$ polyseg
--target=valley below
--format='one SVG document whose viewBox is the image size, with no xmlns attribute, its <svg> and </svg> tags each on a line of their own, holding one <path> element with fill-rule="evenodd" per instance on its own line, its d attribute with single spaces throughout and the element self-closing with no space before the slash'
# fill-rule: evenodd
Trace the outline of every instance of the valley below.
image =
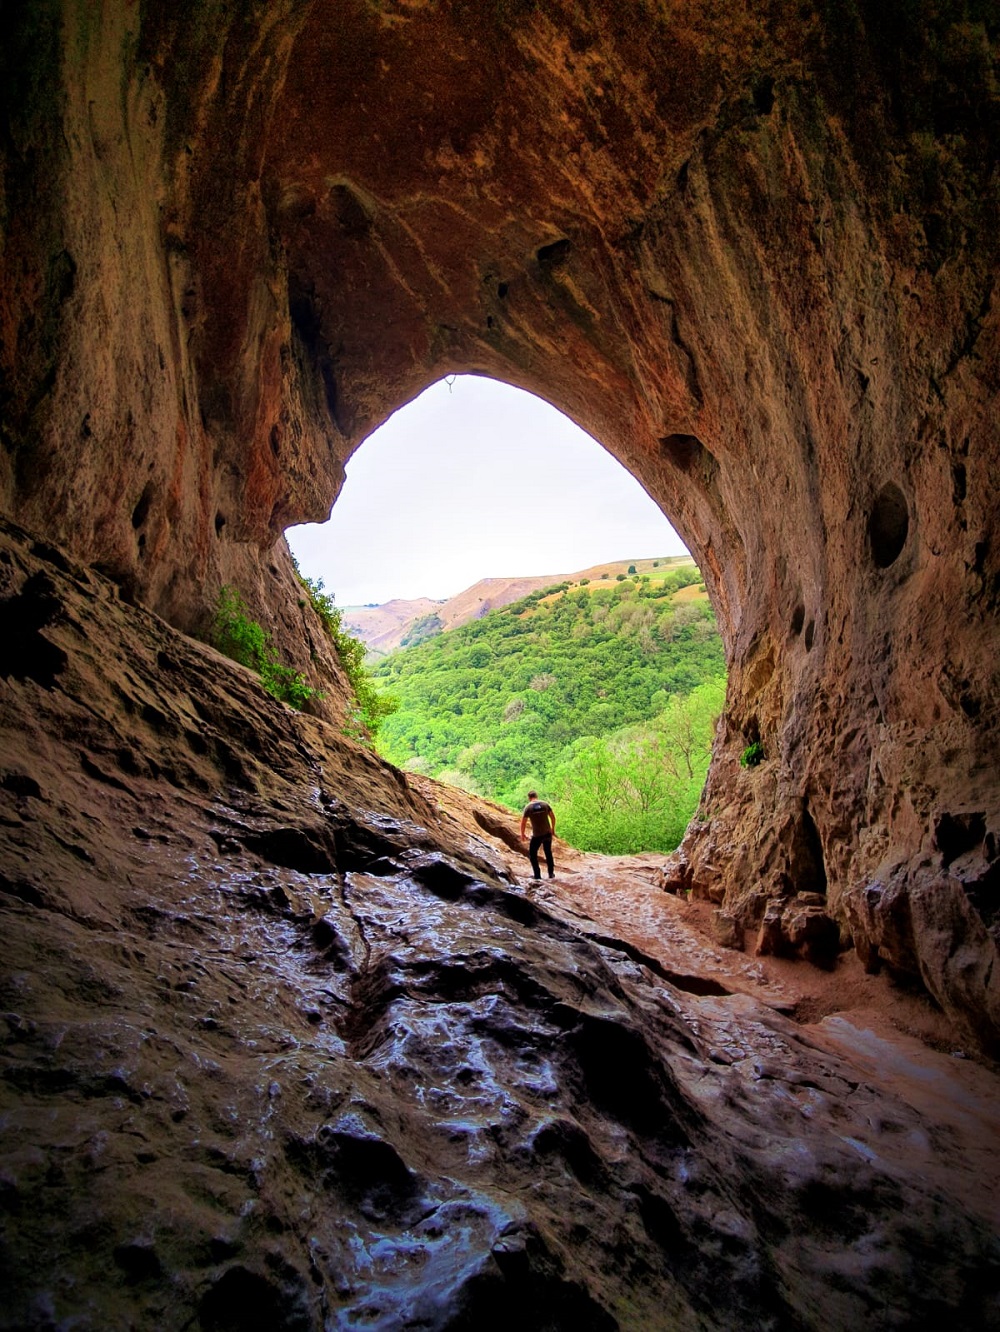
<svg viewBox="0 0 1000 1332">
<path fill-rule="evenodd" d="M 402 647 L 376 663 L 372 678 L 390 712 L 377 728 L 378 752 L 409 772 L 422 773 L 520 810 L 531 788 L 559 802 L 561 835 L 581 849 L 619 854 L 648 850 L 671 851 L 678 845 L 698 805 L 725 696 L 725 667 L 722 641 L 700 571 L 690 557 L 620 562 L 542 584 L 517 600 L 491 608 L 479 598 L 480 611 L 449 629 L 420 619 Z M 453 601 L 470 612 L 480 583 Z"/>
</svg>

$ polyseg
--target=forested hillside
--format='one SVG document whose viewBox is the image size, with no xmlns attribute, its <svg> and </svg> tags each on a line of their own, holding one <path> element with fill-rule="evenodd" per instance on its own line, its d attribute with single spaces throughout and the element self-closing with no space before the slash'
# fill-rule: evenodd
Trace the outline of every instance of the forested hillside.
<svg viewBox="0 0 1000 1332">
<path fill-rule="evenodd" d="M 366 645 L 369 666 L 399 647 L 413 646 L 437 634 L 481 618 L 491 610 L 508 606 L 534 593 L 564 582 L 574 586 L 589 586 L 592 592 L 599 586 L 612 587 L 621 578 L 636 573 L 658 579 L 681 567 L 691 570 L 695 567 L 689 554 L 651 559 L 606 561 L 575 572 L 562 571 L 542 576 L 516 575 L 483 578 L 460 592 L 440 601 L 395 599 L 379 605 L 345 606 L 342 612 L 343 628 Z"/>
<path fill-rule="evenodd" d="M 714 617 L 696 566 L 672 564 L 604 586 L 561 583 L 383 660 L 374 671 L 379 687 L 399 698 L 400 709 L 382 723 L 378 749 L 394 763 L 432 775 L 520 808 L 530 785 L 557 805 L 559 833 L 579 848 L 615 852 L 673 849 L 695 809 L 707 767 L 714 724 L 724 700 L 724 659 Z"/>
</svg>

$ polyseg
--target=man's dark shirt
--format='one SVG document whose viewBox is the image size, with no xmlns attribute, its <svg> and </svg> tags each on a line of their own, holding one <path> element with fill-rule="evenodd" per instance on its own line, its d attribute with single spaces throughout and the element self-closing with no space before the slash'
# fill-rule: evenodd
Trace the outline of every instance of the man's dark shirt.
<svg viewBox="0 0 1000 1332">
<path fill-rule="evenodd" d="M 538 836 L 548 835 L 551 831 L 551 823 L 549 817 L 552 808 L 545 802 L 540 800 L 532 802 L 525 807 L 524 814 L 530 822 L 533 835 Z"/>
</svg>

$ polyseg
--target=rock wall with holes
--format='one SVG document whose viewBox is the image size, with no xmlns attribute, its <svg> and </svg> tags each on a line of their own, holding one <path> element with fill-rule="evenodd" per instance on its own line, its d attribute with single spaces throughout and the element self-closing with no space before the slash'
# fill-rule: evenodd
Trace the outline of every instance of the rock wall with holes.
<svg viewBox="0 0 1000 1332">
<path fill-rule="evenodd" d="M 281 532 L 288 523 L 325 517 L 353 449 L 392 411 L 445 372 L 491 373 L 548 397 L 618 456 L 666 510 L 702 564 L 728 647 L 731 691 L 704 800 L 672 880 L 715 899 L 730 942 L 796 951 L 837 924 L 869 960 L 915 976 L 989 1042 L 1000 1019 L 995 919 L 1000 891 L 996 631 L 1000 559 L 992 482 L 998 467 L 997 17 L 978 3 L 745 6 L 599 5 L 321 0 L 222 10 L 203 2 L 179 12 L 52 0 L 17 10 L 3 57 L 0 495 L 6 512 L 108 572 L 124 591 L 184 629 L 203 628 L 221 583 L 235 582 L 293 659 L 320 678 L 337 670 L 300 600 Z"/>
</svg>

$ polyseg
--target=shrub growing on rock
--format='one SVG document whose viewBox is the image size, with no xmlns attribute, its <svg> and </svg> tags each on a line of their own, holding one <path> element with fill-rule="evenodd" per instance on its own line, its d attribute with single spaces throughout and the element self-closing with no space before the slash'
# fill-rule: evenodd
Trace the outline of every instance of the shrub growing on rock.
<svg viewBox="0 0 1000 1332">
<path fill-rule="evenodd" d="M 301 574 L 296 565 L 296 574 L 307 593 L 309 601 L 333 644 L 339 660 L 354 693 L 357 706 L 356 719 L 363 733 L 374 739 L 384 718 L 397 711 L 399 704 L 397 699 L 378 690 L 365 664 L 365 645 L 343 628 L 341 610 L 335 605 L 333 596 L 325 591 L 323 580 L 313 580 Z"/>
<path fill-rule="evenodd" d="M 763 760 L 765 756 L 763 744 L 759 740 L 753 742 L 744 749 L 740 759 L 741 766 L 748 768 L 752 768 L 758 766 Z"/>
<path fill-rule="evenodd" d="M 301 710 L 316 692 L 301 673 L 281 663 L 273 646 L 270 634 L 256 621 L 251 618 L 239 592 L 231 586 L 224 586 L 220 591 L 213 627 L 212 642 L 224 654 L 259 674 L 264 689 L 275 698 Z"/>
</svg>

